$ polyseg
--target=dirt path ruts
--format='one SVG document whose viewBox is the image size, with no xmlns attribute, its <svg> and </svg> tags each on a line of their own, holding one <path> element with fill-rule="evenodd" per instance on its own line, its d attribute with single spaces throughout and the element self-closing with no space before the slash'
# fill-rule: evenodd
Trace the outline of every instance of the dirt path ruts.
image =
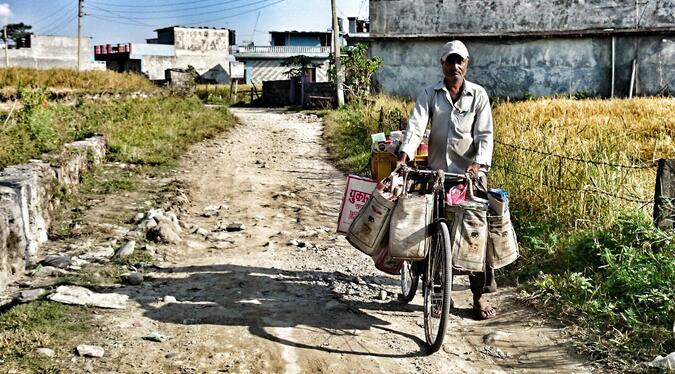
<svg viewBox="0 0 675 374">
<path fill-rule="evenodd" d="M 321 139 L 322 124 L 319 119 L 267 109 L 232 109 L 242 123 L 226 135 L 196 145 L 185 157 L 178 178 L 189 186 L 190 208 L 181 218 L 184 225 L 207 230 L 208 234 L 184 234 L 182 244 L 158 248 L 168 260 L 150 274 L 142 287 L 123 287 L 134 305 L 127 311 L 104 315 L 118 346 L 105 368 L 112 372 L 263 372 L 305 373 L 326 372 L 439 373 L 528 372 L 575 373 L 592 371 L 562 340 L 560 332 L 528 309 L 516 303 L 513 290 L 504 288 L 490 298 L 500 315 L 491 321 L 476 322 L 469 318 L 470 296 L 464 277 L 455 278 L 455 306 L 443 349 L 430 357 L 424 351 L 420 295 L 409 306 L 397 301 L 398 279 L 378 272 L 369 260 L 334 232 L 345 176 L 331 165 Z M 153 329 L 171 337 L 163 343 L 148 342 L 139 338 Z M 233 223 L 243 223 L 245 230 L 230 232 L 219 229 Z M 178 302 L 163 302 L 166 295 L 174 296 Z M 380 300 L 381 290 L 387 291 L 387 299 Z"/>
</svg>

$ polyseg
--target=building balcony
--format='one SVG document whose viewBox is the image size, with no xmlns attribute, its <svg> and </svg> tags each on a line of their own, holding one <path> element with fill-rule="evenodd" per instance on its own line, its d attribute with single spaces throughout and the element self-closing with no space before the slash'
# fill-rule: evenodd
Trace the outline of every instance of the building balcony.
<svg viewBox="0 0 675 374">
<path fill-rule="evenodd" d="M 267 58 L 272 59 L 287 58 L 292 56 L 301 55 L 318 58 L 328 58 L 331 48 L 330 46 L 230 46 L 230 53 L 237 58 L 259 58 L 263 59 Z"/>
</svg>

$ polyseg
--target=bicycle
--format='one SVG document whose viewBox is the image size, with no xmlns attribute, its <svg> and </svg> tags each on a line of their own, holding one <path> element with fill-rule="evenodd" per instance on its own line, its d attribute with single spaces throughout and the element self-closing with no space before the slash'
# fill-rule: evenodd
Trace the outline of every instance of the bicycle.
<svg viewBox="0 0 675 374">
<path fill-rule="evenodd" d="M 409 303 L 414 297 L 417 289 L 420 275 L 422 282 L 423 304 L 425 339 L 431 354 L 438 351 L 442 345 L 446 330 L 449 313 L 452 306 L 451 292 L 452 282 L 452 258 L 450 236 L 446 218 L 445 201 L 445 181 L 464 182 L 470 179 L 463 174 L 446 173 L 442 171 L 423 170 L 402 166 L 400 172 L 404 175 L 408 175 L 403 179 L 408 180 L 410 176 L 417 177 L 421 180 L 431 178 L 433 198 L 433 209 L 431 222 L 427 224 L 429 234 L 430 247 L 424 260 L 412 262 L 405 261 L 401 271 L 402 300 Z M 428 181 L 420 183 L 420 185 L 428 183 Z"/>
</svg>

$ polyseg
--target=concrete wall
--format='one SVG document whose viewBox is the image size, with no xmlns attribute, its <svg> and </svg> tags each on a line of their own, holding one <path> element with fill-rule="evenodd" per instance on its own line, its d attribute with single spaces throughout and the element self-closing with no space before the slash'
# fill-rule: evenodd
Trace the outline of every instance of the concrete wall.
<svg viewBox="0 0 675 374">
<path fill-rule="evenodd" d="M 189 55 L 196 55 L 203 56 L 208 55 L 220 57 L 226 57 L 229 53 L 229 31 L 218 29 L 204 29 L 184 28 L 176 27 L 174 30 L 174 44 L 176 51 L 176 56 Z"/>
<path fill-rule="evenodd" d="M 370 54 L 384 58 L 384 66 L 375 77 L 384 93 L 412 96 L 424 86 L 441 78 L 437 50 L 444 42 L 459 38 L 467 44 L 471 57 L 468 79 L 484 85 L 492 96 L 509 96 L 569 94 L 581 93 L 610 97 L 612 81 L 612 35 L 616 36 L 614 94 L 618 96 L 628 96 L 633 59 L 637 60 L 637 77 L 635 93 L 639 95 L 653 95 L 675 91 L 675 0 L 640 2 L 629 0 L 555 0 L 550 2 L 518 0 L 425 1 L 405 0 L 370 0 Z"/>
<path fill-rule="evenodd" d="M 21 273 L 27 264 L 35 264 L 40 257 L 39 246 L 48 240 L 48 231 L 53 213 L 59 202 L 57 198 L 56 191 L 62 188 L 69 188 L 78 184 L 83 173 L 102 161 L 105 154 L 105 142 L 101 136 L 67 144 L 60 154 L 52 156 L 49 162 L 33 160 L 25 164 L 10 166 L 0 172 L 0 290 L 4 289 L 13 277 Z"/>
<path fill-rule="evenodd" d="M 595 96 L 611 96 L 612 37 L 597 36 L 581 38 L 560 37 L 543 39 L 539 38 L 499 39 L 491 38 L 471 38 L 465 40 L 471 58 L 467 79 L 483 85 L 491 96 L 508 97 L 522 97 L 526 95 L 543 96 L 567 93 L 583 93 Z M 377 84 L 383 93 L 414 97 L 423 86 L 437 82 L 442 76 L 437 50 L 446 40 L 405 40 L 376 40 L 371 42 L 370 53 L 383 58 L 384 64 L 376 75 Z M 616 37 L 615 52 L 615 96 L 628 96 L 633 58 L 637 57 L 638 64 L 636 94 L 652 95 L 661 92 L 675 93 L 675 38 L 660 36 L 645 37 L 635 36 Z"/>
<path fill-rule="evenodd" d="M 11 49 L 8 50 L 10 66 L 16 66 L 41 69 L 56 68 L 77 68 L 77 37 L 31 35 L 31 48 Z M 105 70 L 105 64 L 94 63 L 92 60 L 89 38 L 82 38 L 81 43 L 81 52 L 83 68 L 87 70 Z M 0 65 L 5 67 L 4 50 L 0 52 Z"/>
<path fill-rule="evenodd" d="M 634 28 L 639 21 L 639 27 L 672 28 L 675 23 L 675 0 L 645 1 L 638 2 L 636 13 L 636 2 L 632 0 L 561 0 L 545 1 L 511 0 L 480 0 L 458 1 L 426 0 L 372 0 L 369 2 L 371 35 L 392 34 L 457 34 L 523 32 L 541 32 L 617 28 Z"/>
</svg>

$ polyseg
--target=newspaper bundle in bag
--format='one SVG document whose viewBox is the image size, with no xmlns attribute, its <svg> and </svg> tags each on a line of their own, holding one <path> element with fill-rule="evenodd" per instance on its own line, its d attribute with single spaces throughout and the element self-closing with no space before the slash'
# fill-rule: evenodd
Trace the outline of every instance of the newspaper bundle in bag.
<svg viewBox="0 0 675 374">
<path fill-rule="evenodd" d="M 488 200 L 481 199 L 474 196 L 472 183 L 469 179 L 467 183 L 468 192 L 468 200 L 447 207 L 448 220 L 452 221 L 451 230 L 451 240 L 453 248 L 452 254 L 453 267 L 467 271 L 484 272 L 487 264 L 495 270 L 511 263 L 518 257 L 518 250 L 515 232 L 511 224 L 507 204 L 497 207 Z"/>
<path fill-rule="evenodd" d="M 416 194 L 408 192 L 408 181 L 406 177 L 404 181 L 403 193 L 398 198 L 398 202 L 393 212 L 390 224 L 389 243 L 389 248 L 391 256 L 398 259 L 410 260 L 414 261 L 423 259 L 427 256 L 429 242 L 427 239 L 430 234 L 428 231 L 429 224 L 431 223 L 433 210 L 433 194 Z"/>
<path fill-rule="evenodd" d="M 487 262 L 494 270 L 510 264 L 516 260 L 519 256 L 518 245 L 515 231 L 511 222 L 508 206 L 508 193 L 500 189 L 489 189 L 488 194 L 490 214 L 487 218 L 488 220 L 488 237 Z"/>
<path fill-rule="evenodd" d="M 378 184 L 367 202 L 361 209 L 358 214 L 349 227 L 346 238 L 350 244 L 369 256 L 373 256 L 376 252 L 380 251 L 384 240 L 388 236 L 391 214 L 396 204 L 392 198 L 392 194 L 384 188 L 390 176 Z"/>
</svg>

